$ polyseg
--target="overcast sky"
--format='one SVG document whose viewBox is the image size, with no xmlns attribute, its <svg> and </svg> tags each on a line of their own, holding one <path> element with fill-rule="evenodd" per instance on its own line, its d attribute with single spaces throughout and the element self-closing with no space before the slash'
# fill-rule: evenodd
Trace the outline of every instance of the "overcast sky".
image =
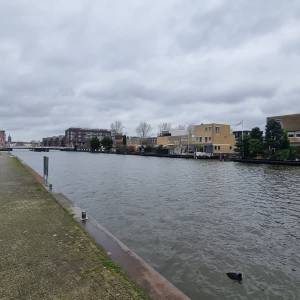
<svg viewBox="0 0 300 300">
<path fill-rule="evenodd" d="M 13 136 L 13 140 L 30 140 L 63 133 L 70 126 L 85 127 L 109 128 L 111 122 L 118 119 L 122 121 L 128 134 L 135 135 L 135 128 L 140 121 L 151 122 L 155 134 L 160 121 L 170 122 L 174 125 L 183 124 L 196 124 L 208 122 L 225 122 L 233 125 L 244 119 L 244 127 L 249 128 L 256 125 L 264 127 L 266 116 L 300 112 L 300 1 L 268 0 L 165 0 L 161 1 L 123 0 L 60 0 L 56 1 L 0 0 L 0 126 Z"/>
</svg>

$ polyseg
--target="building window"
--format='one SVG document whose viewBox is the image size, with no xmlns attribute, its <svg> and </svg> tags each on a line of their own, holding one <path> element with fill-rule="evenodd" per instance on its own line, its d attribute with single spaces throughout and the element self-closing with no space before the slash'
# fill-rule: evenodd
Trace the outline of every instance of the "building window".
<svg viewBox="0 0 300 300">
<path fill-rule="evenodd" d="M 294 137 L 295 136 L 295 132 L 288 132 L 288 137 Z"/>
<path fill-rule="evenodd" d="M 217 146 L 214 146 L 214 149 L 217 150 Z"/>
<path fill-rule="evenodd" d="M 232 150 L 232 146 L 230 146 L 230 150 Z"/>
<path fill-rule="evenodd" d="M 205 137 L 205 143 L 209 142 L 208 141 L 208 137 Z"/>
<path fill-rule="evenodd" d="M 211 137 L 209 137 L 209 141 L 211 141 Z"/>
<path fill-rule="evenodd" d="M 215 131 L 216 133 L 220 133 L 220 127 L 215 127 Z"/>
<path fill-rule="evenodd" d="M 220 146 L 218 146 L 218 150 L 220 150 Z"/>
<path fill-rule="evenodd" d="M 205 129 L 206 132 L 208 130 L 206 126 Z"/>
<path fill-rule="evenodd" d="M 295 134 L 296 137 L 300 137 L 300 131 L 297 131 Z"/>
</svg>

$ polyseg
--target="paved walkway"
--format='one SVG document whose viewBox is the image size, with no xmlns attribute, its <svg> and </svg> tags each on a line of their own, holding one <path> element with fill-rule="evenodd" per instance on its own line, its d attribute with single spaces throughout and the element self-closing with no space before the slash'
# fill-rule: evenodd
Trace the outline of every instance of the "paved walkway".
<svg viewBox="0 0 300 300">
<path fill-rule="evenodd" d="M 120 299 L 145 299 L 142 292 L 110 261 L 102 250 L 97 247 L 75 221 L 71 217 L 15 158 L 11 158 L 8 154 L 0 153 L 0 292 L 0 299 Z"/>
</svg>

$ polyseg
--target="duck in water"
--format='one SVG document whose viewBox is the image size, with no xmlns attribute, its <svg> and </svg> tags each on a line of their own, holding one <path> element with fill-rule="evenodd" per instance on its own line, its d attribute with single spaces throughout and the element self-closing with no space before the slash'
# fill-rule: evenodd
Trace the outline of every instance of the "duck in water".
<svg viewBox="0 0 300 300">
<path fill-rule="evenodd" d="M 227 275 L 230 279 L 238 281 L 240 284 L 242 280 L 242 274 L 240 273 L 228 272 L 230 273 L 226 273 Z"/>
</svg>

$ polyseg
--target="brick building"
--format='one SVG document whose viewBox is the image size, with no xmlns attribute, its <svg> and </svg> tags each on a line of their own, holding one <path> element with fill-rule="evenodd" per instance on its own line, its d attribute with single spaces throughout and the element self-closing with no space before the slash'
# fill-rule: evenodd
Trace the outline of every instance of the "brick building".
<svg viewBox="0 0 300 300">
<path fill-rule="evenodd" d="M 6 143 L 6 135 L 4 130 L 0 130 L 0 147 L 4 147 Z"/>
<path fill-rule="evenodd" d="M 203 152 L 208 153 L 213 155 L 224 154 L 230 154 L 234 153 L 235 143 L 236 145 L 235 137 L 232 132 L 230 126 L 226 124 L 220 124 L 212 123 L 210 124 L 206 124 L 196 125 L 192 126 L 192 140 L 193 144 L 199 146 L 203 148 Z"/>
<path fill-rule="evenodd" d="M 65 142 L 67 147 L 79 147 L 79 148 L 83 147 L 87 147 L 89 142 L 93 137 L 97 137 L 100 141 L 106 136 L 111 137 L 111 131 L 104 129 L 98 129 L 78 128 L 70 128 L 65 131 Z"/>
</svg>

